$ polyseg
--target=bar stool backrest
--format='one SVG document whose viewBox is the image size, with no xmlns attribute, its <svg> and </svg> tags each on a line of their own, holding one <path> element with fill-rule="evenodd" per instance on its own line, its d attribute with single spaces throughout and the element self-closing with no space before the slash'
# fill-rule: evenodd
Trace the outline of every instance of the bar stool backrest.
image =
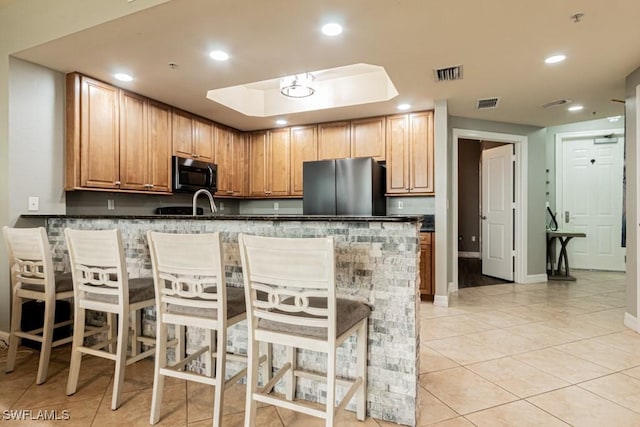
<svg viewBox="0 0 640 427">
<path fill-rule="evenodd" d="M 69 255 L 74 284 L 74 290 L 76 301 L 80 301 L 89 299 L 104 304 L 129 307 L 128 276 L 125 261 L 123 245 L 119 229 L 107 230 L 79 230 L 66 228 L 65 234 Z"/>
<path fill-rule="evenodd" d="M 274 238 L 239 234 L 239 239 L 244 271 L 248 326 L 250 332 L 260 329 L 262 320 L 264 325 L 272 322 L 278 323 L 292 335 L 305 335 L 304 328 L 310 328 L 321 332 L 328 342 L 334 342 L 336 337 L 336 309 L 334 241 L 332 237 L 314 238 Z"/>
<path fill-rule="evenodd" d="M 50 248 L 46 232 L 43 227 L 35 228 L 11 228 L 4 225 L 3 232 L 8 254 L 11 279 L 13 289 L 23 289 L 43 293 L 53 298 L 55 293 L 54 273 Z"/>
</svg>

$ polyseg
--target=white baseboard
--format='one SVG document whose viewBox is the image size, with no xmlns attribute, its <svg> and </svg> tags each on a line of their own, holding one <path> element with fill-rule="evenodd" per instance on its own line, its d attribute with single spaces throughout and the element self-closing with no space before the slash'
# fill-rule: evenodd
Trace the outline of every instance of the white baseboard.
<svg viewBox="0 0 640 427">
<path fill-rule="evenodd" d="M 433 301 L 434 306 L 441 307 L 448 307 L 448 296 L 444 296 L 436 295 L 434 297 L 434 303 Z"/>
<path fill-rule="evenodd" d="M 458 253 L 458 257 L 461 258 L 469 258 L 480 259 L 481 257 L 480 252 L 463 252 L 459 251 Z"/>
<path fill-rule="evenodd" d="M 625 312 L 624 321 L 624 325 L 637 332 L 640 332 L 638 329 L 638 318 L 632 315 L 627 312 Z"/>
<path fill-rule="evenodd" d="M 524 283 L 543 283 L 548 281 L 548 279 L 547 274 L 539 274 L 535 275 L 526 275 Z"/>
</svg>

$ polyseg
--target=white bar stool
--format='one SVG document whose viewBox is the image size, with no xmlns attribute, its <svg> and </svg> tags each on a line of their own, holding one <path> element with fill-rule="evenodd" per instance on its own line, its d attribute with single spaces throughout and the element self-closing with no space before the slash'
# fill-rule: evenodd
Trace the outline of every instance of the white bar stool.
<svg viewBox="0 0 640 427">
<path fill-rule="evenodd" d="M 57 300 L 73 300 L 73 294 L 71 274 L 55 274 L 53 267 L 50 247 L 45 228 L 11 228 L 4 225 L 3 233 L 7 249 L 11 279 L 12 295 L 12 313 L 10 329 L 9 346 L 6 365 L 6 373 L 13 372 L 15 365 L 18 346 L 20 338 L 41 342 L 41 348 L 36 383 L 43 384 L 47 378 L 51 348 L 71 342 L 72 336 L 53 341 L 54 329 L 72 324 L 73 320 L 66 320 L 55 324 L 55 308 Z M 22 311 L 23 302 L 39 300 L 44 302 L 44 323 L 42 328 L 28 331 L 23 331 L 21 327 Z"/>
<path fill-rule="evenodd" d="M 225 388 L 241 379 L 246 373 L 245 367 L 225 381 L 227 360 L 246 362 L 248 357 L 227 353 L 227 328 L 247 318 L 243 288 L 226 286 L 221 244 L 219 233 L 207 234 L 171 234 L 148 231 L 147 237 L 151 255 L 157 305 L 156 312 L 157 346 L 150 420 L 151 425 L 159 421 L 165 375 L 215 386 L 213 426 L 221 426 Z M 182 339 L 185 327 L 203 328 L 207 330 L 206 340 L 199 349 L 187 357 L 183 356 Z M 189 371 L 188 364 L 205 353 L 205 373 Z M 170 365 L 167 360 L 167 346 L 176 346 L 176 362 Z M 179 339 L 169 342 L 167 325 L 175 325 Z"/>
<path fill-rule="evenodd" d="M 248 350 L 247 397 L 245 415 L 245 427 L 254 426 L 256 421 L 256 402 L 262 402 L 324 419 L 327 427 L 334 426 L 336 414 L 356 395 L 357 419 L 364 420 L 366 415 L 366 396 L 367 326 L 370 307 L 361 302 L 337 298 L 335 292 L 335 262 L 333 238 L 280 238 L 252 236 L 239 234 L 239 242 L 245 287 L 245 296 L 247 304 Z M 258 341 L 286 346 L 287 361 L 264 386 L 258 388 L 257 380 L 258 358 Z M 336 378 L 336 348 L 355 332 L 357 338 L 356 349 L 357 353 L 356 378 L 349 380 Z M 326 406 L 323 411 L 301 400 L 295 400 L 296 382 L 298 376 L 327 382 Z M 327 370 L 325 376 L 302 370 L 297 365 L 297 348 L 327 353 Z M 349 387 L 342 401 L 336 406 L 336 382 Z M 271 391 L 282 378 L 286 382 L 285 397 L 274 395 Z"/>
<path fill-rule="evenodd" d="M 87 354 L 115 361 L 115 370 L 111 409 L 115 410 L 121 405 L 121 396 L 126 366 L 154 354 L 155 350 L 155 339 L 140 336 L 140 327 L 132 324 L 132 356 L 127 358 L 127 348 L 130 331 L 130 314 L 134 314 L 135 318 L 139 320 L 139 310 L 154 306 L 155 302 L 152 278 L 128 279 L 122 241 L 119 230 L 75 230 L 67 228 L 65 234 L 72 272 L 75 300 L 73 341 L 69 375 L 66 392 L 69 396 L 76 392 L 82 356 Z M 105 312 L 110 326 L 106 340 L 90 346 L 84 346 L 86 310 L 91 310 Z M 136 349 L 141 342 L 152 347 L 140 353 Z M 117 335 L 114 331 L 117 319 Z"/>
</svg>

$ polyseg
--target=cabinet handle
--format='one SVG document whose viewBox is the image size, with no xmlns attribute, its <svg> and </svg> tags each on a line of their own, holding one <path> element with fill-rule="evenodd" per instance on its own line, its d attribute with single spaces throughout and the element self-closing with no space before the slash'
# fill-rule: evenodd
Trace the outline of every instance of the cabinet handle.
<svg viewBox="0 0 640 427">
<path fill-rule="evenodd" d="M 230 191 L 226 191 L 226 194 L 232 194 L 235 192 L 228 190 Z"/>
<path fill-rule="evenodd" d="M 193 152 L 192 157 L 195 158 L 199 157 L 199 155 L 194 153 Z"/>
<path fill-rule="evenodd" d="M 116 181 L 114 184 L 118 186 L 122 185 L 121 184 L 121 182 L 120 181 Z"/>
</svg>

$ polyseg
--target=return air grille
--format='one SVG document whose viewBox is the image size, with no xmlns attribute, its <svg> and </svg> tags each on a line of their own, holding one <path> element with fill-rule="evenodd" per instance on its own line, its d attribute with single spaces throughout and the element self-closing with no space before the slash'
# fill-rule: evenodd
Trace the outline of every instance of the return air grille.
<svg viewBox="0 0 640 427">
<path fill-rule="evenodd" d="M 463 78 L 463 69 L 462 65 L 438 69 L 434 69 L 435 80 L 438 82 L 443 81 L 459 80 Z"/>
<path fill-rule="evenodd" d="M 476 109 L 480 110 L 485 109 L 492 109 L 497 108 L 497 103 L 498 105 L 499 98 L 495 97 L 491 98 L 477 99 Z"/>
</svg>

